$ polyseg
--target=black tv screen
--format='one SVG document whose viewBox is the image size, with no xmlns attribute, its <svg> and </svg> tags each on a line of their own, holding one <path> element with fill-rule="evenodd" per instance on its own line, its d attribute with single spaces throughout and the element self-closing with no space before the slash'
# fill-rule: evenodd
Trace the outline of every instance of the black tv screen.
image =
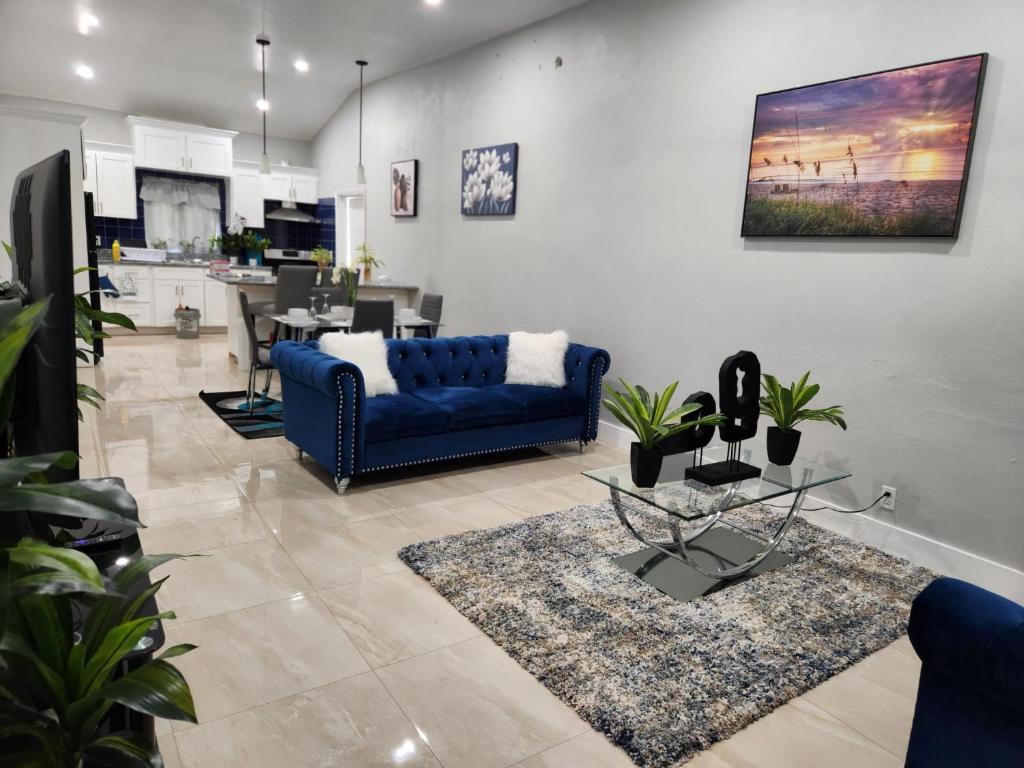
<svg viewBox="0 0 1024 768">
<path fill-rule="evenodd" d="M 16 380 L 14 418 L 15 453 L 22 456 L 61 451 L 78 451 L 76 345 L 74 311 L 74 273 L 71 201 L 71 163 L 69 151 L 64 150 L 24 170 L 15 179 L 10 209 L 13 255 L 13 278 L 26 294 L 26 304 L 51 296 L 46 318 L 22 354 Z M 51 480 L 70 479 L 79 476 L 75 470 L 53 472 Z"/>
<path fill-rule="evenodd" d="M 743 237 L 806 236 L 957 237 L 959 230 L 987 57 L 982 53 L 762 94 L 756 100 L 742 230 Z"/>
</svg>

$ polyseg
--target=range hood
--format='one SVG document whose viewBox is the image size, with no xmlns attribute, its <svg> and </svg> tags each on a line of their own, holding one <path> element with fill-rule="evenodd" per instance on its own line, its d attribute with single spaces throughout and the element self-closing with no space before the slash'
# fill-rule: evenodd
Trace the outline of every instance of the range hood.
<svg viewBox="0 0 1024 768">
<path fill-rule="evenodd" d="M 292 201 L 283 201 L 281 207 L 270 212 L 265 215 L 265 219 L 280 221 L 306 223 L 321 223 L 315 217 L 297 208 L 297 204 Z"/>
</svg>

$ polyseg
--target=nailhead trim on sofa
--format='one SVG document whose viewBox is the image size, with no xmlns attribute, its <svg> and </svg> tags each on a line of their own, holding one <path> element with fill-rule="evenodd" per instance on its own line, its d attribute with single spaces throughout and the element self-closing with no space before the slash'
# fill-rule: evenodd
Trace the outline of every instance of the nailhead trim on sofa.
<svg viewBox="0 0 1024 768">
<path fill-rule="evenodd" d="M 574 435 L 563 439 L 552 440 L 471 452 L 455 454 L 447 456 L 388 465 L 383 465 L 362 470 L 359 474 L 365 474 L 370 472 L 379 471 L 448 460 L 495 453 L 501 453 L 533 447 L 570 442 L 578 440 L 578 436 Z M 588 439 L 585 443 L 590 443 Z"/>
</svg>

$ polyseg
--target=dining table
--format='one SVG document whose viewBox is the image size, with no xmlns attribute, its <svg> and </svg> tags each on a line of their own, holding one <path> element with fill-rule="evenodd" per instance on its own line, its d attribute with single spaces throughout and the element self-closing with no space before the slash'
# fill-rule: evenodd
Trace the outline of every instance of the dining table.
<svg viewBox="0 0 1024 768">
<path fill-rule="evenodd" d="M 307 337 L 314 338 L 319 334 L 328 331 L 338 331 L 349 332 L 352 326 L 352 317 L 344 318 L 329 314 L 321 314 L 302 316 L 283 314 L 267 315 L 272 321 L 287 329 L 290 338 L 297 341 L 304 341 Z M 395 338 L 403 338 L 403 332 L 423 328 L 441 328 L 445 324 L 418 317 L 401 317 L 397 313 L 394 317 Z"/>
</svg>

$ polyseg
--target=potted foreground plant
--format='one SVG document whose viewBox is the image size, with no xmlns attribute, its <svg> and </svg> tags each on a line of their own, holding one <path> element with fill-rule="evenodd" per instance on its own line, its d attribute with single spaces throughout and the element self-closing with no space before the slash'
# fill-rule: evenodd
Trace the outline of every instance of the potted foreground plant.
<svg viewBox="0 0 1024 768">
<path fill-rule="evenodd" d="M 655 393 L 653 397 L 641 386 L 634 386 L 620 379 L 624 392 L 618 391 L 605 383 L 605 390 L 611 397 L 603 400 L 603 404 L 617 419 L 637 436 L 638 440 L 631 444 L 630 464 L 633 483 L 639 487 L 651 488 L 656 484 L 661 468 L 663 456 L 658 444 L 665 439 L 694 427 L 720 424 L 724 419 L 721 414 L 713 414 L 687 421 L 686 417 L 700 410 L 702 406 L 698 403 L 686 403 L 674 409 L 668 410 L 679 382 L 672 383 L 661 393 Z"/>
<path fill-rule="evenodd" d="M 762 377 L 762 385 L 765 395 L 760 398 L 760 413 L 772 418 L 776 425 L 767 429 L 767 452 L 770 461 L 776 465 L 787 466 L 794 460 L 802 433 L 794 428 L 803 421 L 823 421 L 847 429 L 842 406 L 835 405 L 820 409 L 808 409 L 804 407 L 819 393 L 820 385 L 807 383 L 810 375 L 808 370 L 799 381 L 791 383 L 790 387 L 782 387 L 776 377 L 766 373 Z"/>
<path fill-rule="evenodd" d="M 170 612 L 147 616 L 147 601 L 157 593 L 165 579 L 147 585 L 149 571 L 179 556 L 175 555 L 143 556 L 123 566 L 116 574 L 101 574 L 92 559 L 57 540 L 46 542 L 27 537 L 14 541 L 0 541 L 0 764 L 41 768 L 162 767 L 158 749 L 142 733 L 111 730 L 111 709 L 117 705 L 151 716 L 196 722 L 194 706 L 188 684 L 168 659 L 187 653 L 195 646 L 182 644 L 118 677 L 122 662 L 136 647 L 156 620 L 175 618 Z M 128 491 L 113 483 L 95 480 L 49 483 L 46 474 L 51 468 L 72 469 L 79 459 L 73 452 L 0 459 L 0 514 L 24 512 L 121 523 L 139 527 L 137 503 Z M 49 298 L 23 308 L 0 328 L 0 433 L 5 453 L 11 452 L 9 420 L 17 364 L 25 347 L 46 316 Z M 89 319 L 78 310 L 77 325 Z"/>
</svg>

